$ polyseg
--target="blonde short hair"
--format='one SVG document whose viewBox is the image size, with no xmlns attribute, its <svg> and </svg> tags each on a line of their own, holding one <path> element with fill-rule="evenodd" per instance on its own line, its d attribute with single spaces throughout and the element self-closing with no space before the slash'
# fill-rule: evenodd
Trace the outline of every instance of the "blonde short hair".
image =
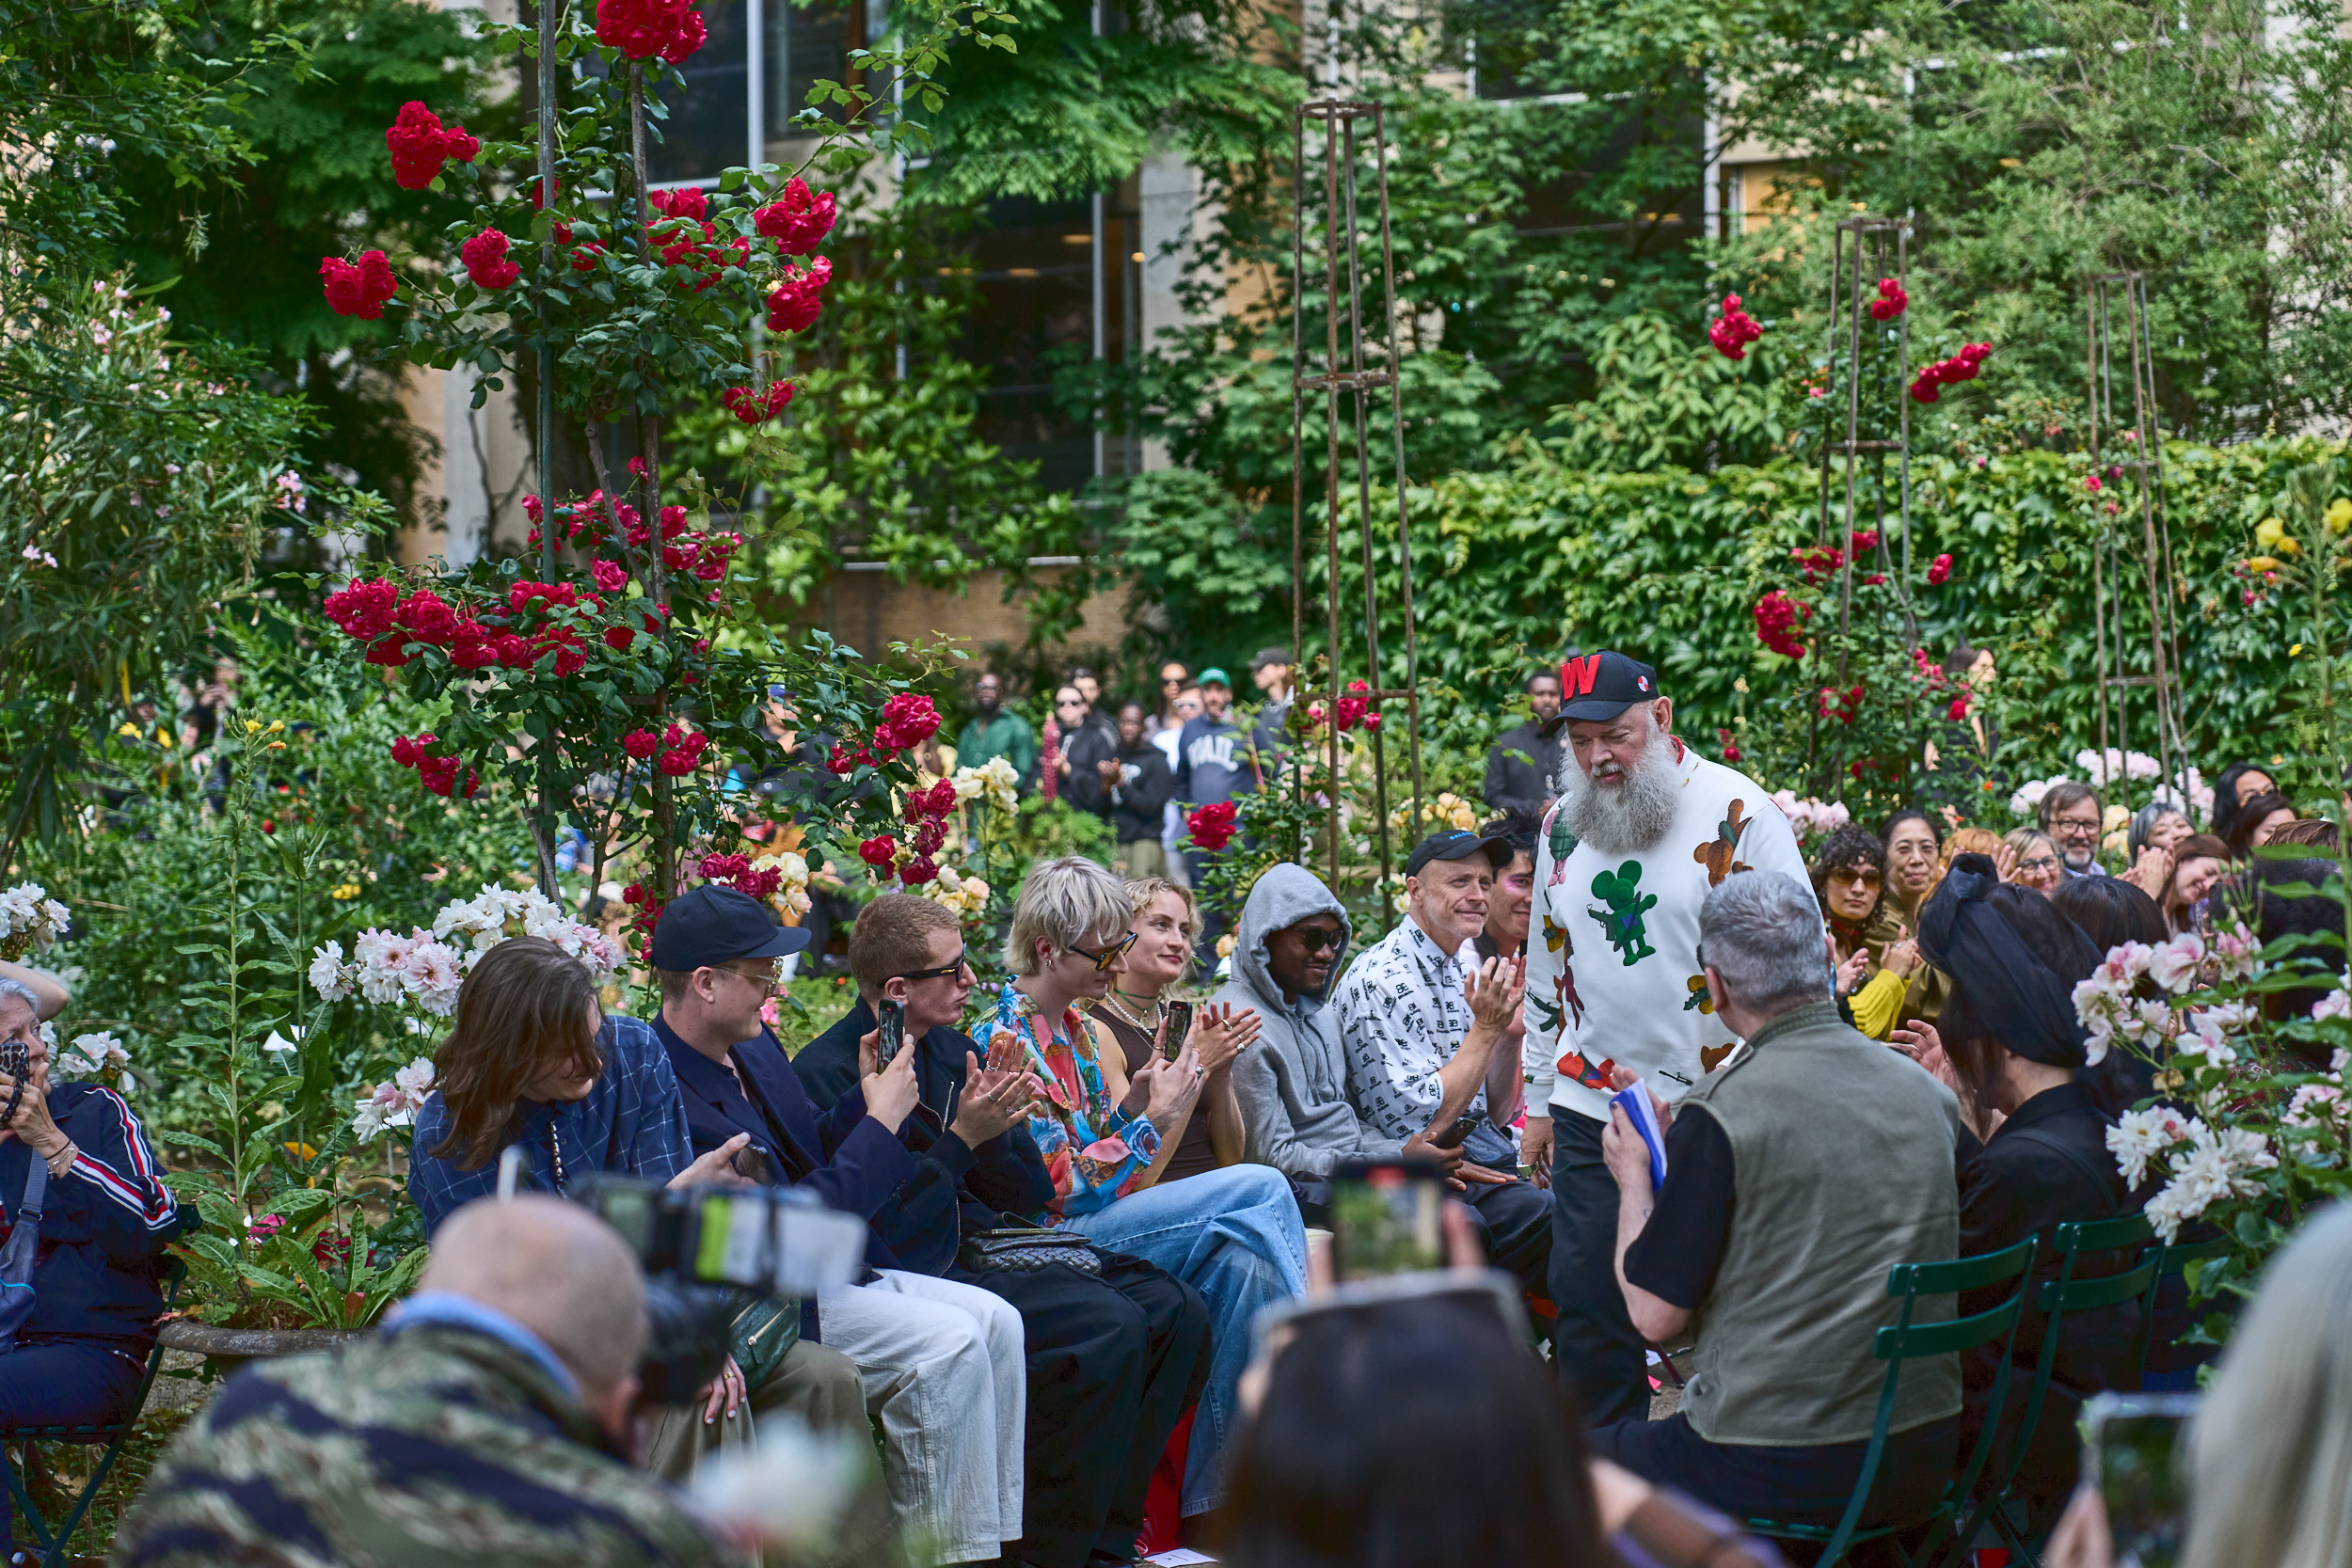
<svg viewBox="0 0 2352 1568">
<path fill-rule="evenodd" d="M 1072 854 L 1034 867 L 1017 896 L 1003 958 L 1009 973 L 1025 978 L 1039 974 L 1038 942 L 1043 942 L 1056 950 L 1066 950 L 1129 927 L 1135 913 L 1125 882 L 1114 872 L 1086 857 Z"/>
<path fill-rule="evenodd" d="M 1135 919 L 1139 919 L 1161 894 L 1174 895 L 1184 908 L 1189 941 L 1197 941 L 1202 931 L 1197 900 L 1191 890 L 1164 877 L 1153 876 L 1131 879 L 1126 883 Z M 1181 985 L 1190 981 L 1198 960 L 1188 950 L 1184 970 L 1177 977 L 1176 984 Z"/>
</svg>

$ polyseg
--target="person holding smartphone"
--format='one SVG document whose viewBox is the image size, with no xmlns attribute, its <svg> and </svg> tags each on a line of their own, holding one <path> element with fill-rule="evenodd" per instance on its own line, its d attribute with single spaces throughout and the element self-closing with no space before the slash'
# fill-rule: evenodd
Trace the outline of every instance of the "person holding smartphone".
<svg viewBox="0 0 2352 1568">
<path fill-rule="evenodd" d="M 1130 929 L 1136 940 L 1118 966 L 1105 995 L 1088 1015 L 1120 1046 L 1125 1070 L 1133 1076 L 1155 1055 L 1168 1056 L 1192 1037 L 1204 1072 L 1200 1099 L 1178 1129 L 1168 1130 L 1150 1177 L 1153 1183 L 1181 1180 L 1238 1164 L 1244 1157 L 1246 1137 L 1231 1072 L 1234 1062 L 1254 1042 L 1260 1027 L 1255 1009 L 1222 1002 L 1210 1003 L 1197 1017 L 1200 1027 L 1171 1030 L 1171 1021 L 1187 1004 L 1168 1000 L 1168 993 L 1191 972 L 1201 923 L 1191 893 L 1163 877 L 1131 879 L 1127 885 L 1136 914 Z"/>
<path fill-rule="evenodd" d="M 961 1256 L 959 1243 L 1014 1227 L 1055 1194 L 1045 1161 L 1026 1125 L 1039 1085 L 1017 1041 L 1002 1036 L 986 1053 L 961 1027 L 977 980 L 957 915 L 930 898 L 882 893 L 860 912 L 848 955 L 860 994 L 849 1013 L 795 1056 L 794 1070 L 819 1104 L 855 1092 L 860 1054 L 876 1040 L 878 1008 L 898 1007 L 921 1098 L 899 1132 L 918 1169 L 872 1220 L 903 1266 L 989 1291 L 1020 1310 L 1030 1402 L 1023 1452 L 1026 1475 L 1020 1538 L 1006 1546 L 1006 1559 L 1036 1568 L 1078 1568 L 1133 1557 L 1153 1465 L 1184 1412 L 1198 1401 L 1210 1369 L 1210 1312 L 1195 1291 L 1152 1263 L 1121 1254 L 1080 1247 L 1091 1269 L 1062 1261 L 1033 1269 L 992 1267 L 984 1255 Z"/>
<path fill-rule="evenodd" d="M 1279 1172 L 1248 1163 L 1162 1184 L 1154 1177 L 1162 1144 L 1195 1108 L 1207 1074 L 1199 1052 L 1203 1018 L 1171 1061 L 1156 1054 L 1130 1076 L 1121 1052 L 1077 1005 L 1104 998 L 1120 960 L 1134 945 L 1132 899 L 1118 875 L 1084 857 L 1067 856 L 1033 868 L 1016 901 L 1004 958 L 1014 977 L 1002 990 L 987 1030 L 992 1060 L 999 1050 L 1018 1050 L 1043 1087 L 1027 1127 L 1045 1159 L 1052 1194 L 1028 1218 L 1082 1235 L 1104 1250 L 1139 1256 L 1197 1289 L 1213 1316 L 1214 1360 L 1188 1449 L 1180 1510 L 1187 1518 L 1217 1507 L 1223 1497 L 1222 1450 L 1238 1415 L 1236 1386 L 1248 1354 L 1249 1326 L 1261 1307 L 1304 1291 L 1307 1243 L 1297 1205 Z"/>
</svg>

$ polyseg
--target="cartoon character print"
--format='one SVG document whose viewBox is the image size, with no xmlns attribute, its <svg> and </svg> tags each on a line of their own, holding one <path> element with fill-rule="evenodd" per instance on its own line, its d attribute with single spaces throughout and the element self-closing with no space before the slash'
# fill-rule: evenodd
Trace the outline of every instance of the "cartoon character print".
<svg viewBox="0 0 2352 1568">
<path fill-rule="evenodd" d="M 1588 908 L 1587 912 L 1602 926 L 1613 947 L 1622 956 L 1624 966 L 1630 967 L 1657 951 L 1647 942 L 1644 915 L 1658 903 L 1656 895 L 1644 894 L 1639 889 L 1642 867 L 1637 860 L 1626 860 L 1614 873 L 1603 869 L 1591 883 L 1593 895 L 1602 900 L 1606 908 Z"/>
<path fill-rule="evenodd" d="M 1737 1048 L 1737 1041 L 1727 1041 L 1718 1046 L 1702 1048 L 1700 1054 L 1703 1070 L 1711 1074 Z"/>
<path fill-rule="evenodd" d="M 1749 864 L 1736 858 L 1740 840 L 1748 823 L 1742 800 L 1734 799 L 1728 806 L 1724 819 L 1718 826 L 1715 838 L 1695 847 L 1692 852 L 1693 861 L 1708 868 L 1709 887 L 1720 885 L 1728 874 L 1751 869 Z"/>
<path fill-rule="evenodd" d="M 1698 1010 L 1705 1016 L 1712 1016 L 1715 1010 L 1713 1000 L 1704 973 L 1689 977 L 1686 983 L 1689 994 L 1683 1005 L 1683 1011 Z"/>
<path fill-rule="evenodd" d="M 1612 1090 L 1611 1076 L 1614 1059 L 1604 1059 L 1597 1065 L 1592 1064 L 1578 1051 L 1571 1049 L 1561 1055 L 1555 1064 L 1556 1071 L 1587 1087 L 1607 1091 Z"/>
<path fill-rule="evenodd" d="M 1547 886 L 1559 886 L 1565 882 L 1566 863 L 1579 842 L 1564 818 L 1561 801 L 1555 800 L 1543 819 L 1542 832 L 1548 840 L 1554 863 Z"/>
</svg>

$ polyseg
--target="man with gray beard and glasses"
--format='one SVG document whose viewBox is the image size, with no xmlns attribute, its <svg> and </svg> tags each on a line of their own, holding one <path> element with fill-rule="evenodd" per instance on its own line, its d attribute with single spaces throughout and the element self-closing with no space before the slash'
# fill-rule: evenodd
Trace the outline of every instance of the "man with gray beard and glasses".
<svg viewBox="0 0 2352 1568">
<path fill-rule="evenodd" d="M 1618 1190 L 1601 1153 L 1615 1066 L 1638 1075 L 1669 1105 L 1729 1055 L 1736 1040 L 1716 1018 L 1697 953 L 1700 909 L 1708 892 L 1735 872 L 1774 869 L 1806 881 L 1808 874 L 1791 828 L 1764 787 L 1734 769 L 1700 757 L 1672 735 L 1673 702 L 1660 693 L 1654 669 L 1612 650 L 1565 660 L 1560 669 L 1568 742 L 1556 800 L 1539 833 L 1534 926 L 1529 934 L 1524 1025 L 1527 1115 L 1521 1158 L 1553 1192 L 1549 1285 L 1558 1314 L 1555 1343 L 1562 1374 L 1574 1380 L 1594 1425 L 1643 1416 L 1648 1396 L 1645 1349 L 1614 1279 Z"/>
</svg>

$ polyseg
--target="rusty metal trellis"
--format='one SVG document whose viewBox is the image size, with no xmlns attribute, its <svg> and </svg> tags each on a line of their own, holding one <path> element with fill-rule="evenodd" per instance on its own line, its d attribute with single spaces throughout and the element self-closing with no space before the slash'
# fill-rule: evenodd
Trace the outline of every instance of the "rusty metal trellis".
<svg viewBox="0 0 2352 1568">
<path fill-rule="evenodd" d="M 1882 325 L 1868 315 L 1879 279 L 1892 279 L 1907 289 L 1908 222 L 1895 219 L 1853 218 L 1839 223 L 1830 292 L 1828 364 L 1843 367 L 1845 436 L 1836 438 L 1836 400 L 1826 397 L 1816 545 L 1828 546 L 1832 495 L 1831 454 L 1844 457 L 1843 525 L 1836 540 L 1840 558 L 1838 685 L 1843 686 L 1847 671 L 1844 640 L 1850 635 L 1854 564 L 1851 544 L 1857 528 L 1857 483 L 1863 454 L 1873 454 L 1878 482 L 1874 488 L 1874 526 L 1882 572 L 1896 585 L 1909 649 L 1920 647 L 1920 634 L 1909 590 L 1912 562 L 1912 531 L 1910 524 L 1908 309 L 1895 316 L 1894 376 L 1885 376 L 1883 364 L 1872 395 L 1875 404 L 1892 403 L 1897 410 L 1892 437 L 1864 438 L 1866 345 Z M 1902 559 L 1898 571 L 1886 539 L 1884 461 L 1889 451 L 1896 453 Z M 1833 372 L 1827 391 L 1840 379 Z"/>
<path fill-rule="evenodd" d="M 1337 720 L 1343 681 L 1340 586 L 1342 396 L 1350 398 L 1355 449 L 1355 518 L 1362 562 L 1364 658 L 1369 700 L 1405 704 L 1415 831 L 1422 821 L 1422 778 L 1419 740 L 1418 673 L 1396 325 L 1397 307 L 1388 195 L 1383 110 L 1379 103 L 1327 100 L 1303 103 L 1295 113 L 1293 323 L 1293 645 L 1302 675 L 1311 668 L 1305 661 L 1306 415 L 1308 393 L 1320 392 L 1325 400 L 1324 510 L 1327 564 L 1324 595 L 1327 687 L 1323 732 L 1330 776 L 1329 867 L 1333 893 L 1341 887 L 1343 835 L 1340 816 L 1341 734 Z M 1383 689 L 1367 431 L 1367 400 L 1383 388 L 1389 392 L 1406 680 L 1403 689 Z M 1368 348 L 1363 324 L 1362 232 L 1359 221 L 1359 125 L 1368 120 L 1381 275 L 1381 328 Z M 1306 330 L 1306 259 L 1312 181 L 1307 128 L 1320 123 L 1323 341 L 1319 360 L 1310 354 Z M 1383 921 L 1393 854 L 1389 818 L 1383 729 L 1371 732 Z"/>
<path fill-rule="evenodd" d="M 2127 271 L 2091 275 L 2086 285 L 2090 426 L 2086 436 L 2094 475 L 2132 476 L 2138 504 L 2141 565 L 2151 624 L 2148 673 L 2128 675 L 2122 610 L 2124 546 L 2119 500 L 2101 506 L 2102 523 L 2092 549 L 2100 756 L 2129 751 L 2128 688 L 2152 688 L 2160 780 L 2152 789 L 2153 800 L 2170 784 L 2185 803 L 2187 749 L 2179 722 L 2177 593 L 2162 493 L 2162 457 L 2153 357 L 2149 349 L 2147 289 L 2143 274 Z M 2109 457 L 2103 452 L 2103 431 L 2122 426 L 2114 379 L 2120 369 L 2129 379 L 2130 421 L 2120 436 L 2133 448 L 2126 456 Z M 2121 768 L 2104 781 L 2113 800 L 2128 806 L 2128 771 Z M 2121 306 L 2122 344 L 2115 343 L 2117 307 Z M 2112 748 L 2109 731 L 2110 702 L 2114 719 Z"/>
</svg>

